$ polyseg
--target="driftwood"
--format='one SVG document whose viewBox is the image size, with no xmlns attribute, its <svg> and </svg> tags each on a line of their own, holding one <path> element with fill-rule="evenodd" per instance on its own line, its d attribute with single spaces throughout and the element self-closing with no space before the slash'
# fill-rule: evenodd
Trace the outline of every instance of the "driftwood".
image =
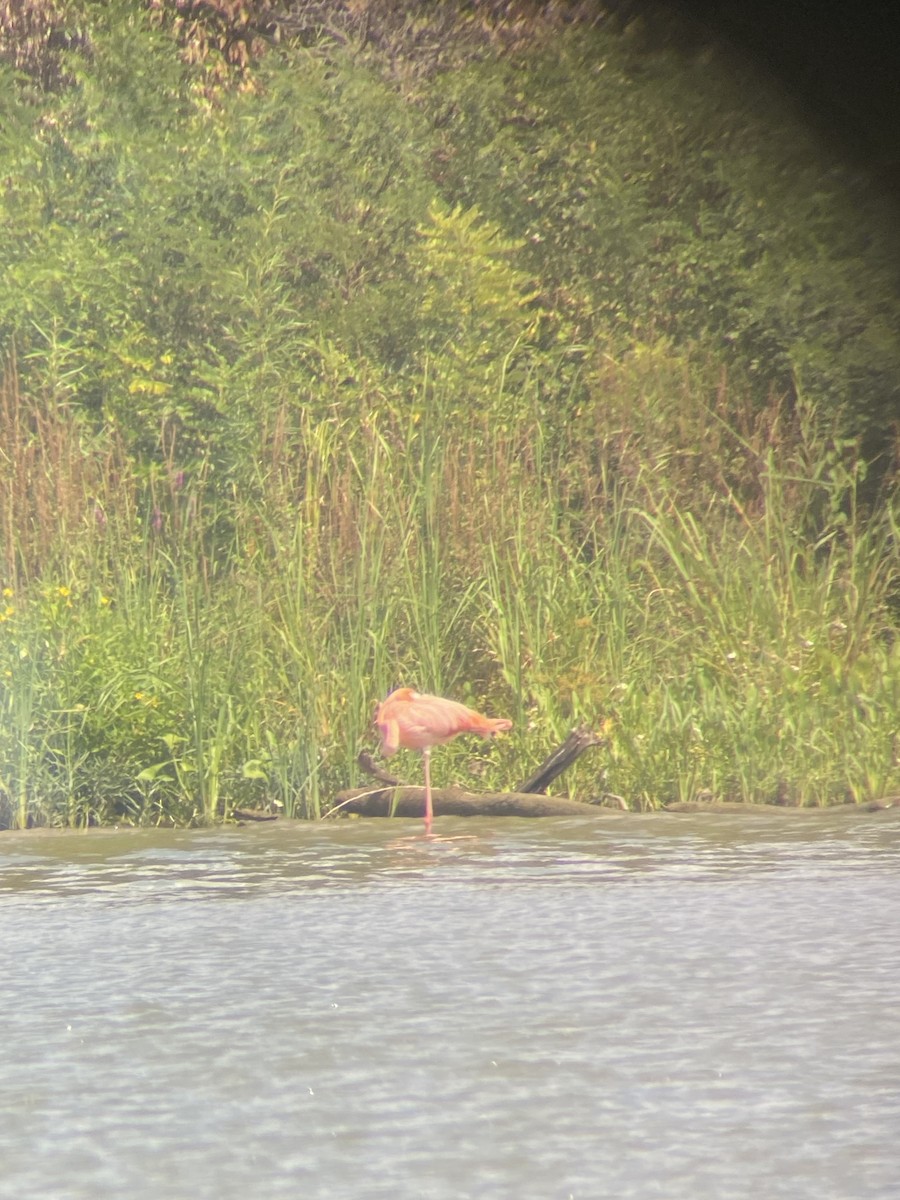
<svg viewBox="0 0 900 1200">
<path fill-rule="evenodd" d="M 584 727 L 572 731 L 564 743 L 527 779 L 513 792 L 475 793 L 459 788 L 431 789 L 435 815 L 538 817 L 595 814 L 603 810 L 589 804 L 560 797 L 549 797 L 543 794 L 550 783 L 591 746 L 605 743 L 606 739 Z M 392 776 L 364 750 L 357 758 L 362 769 L 380 781 L 385 787 L 346 790 L 337 795 L 333 811 L 373 817 L 401 816 L 418 817 L 424 813 L 424 787 L 406 785 Z"/>
<path fill-rule="evenodd" d="M 471 793 L 459 788 L 431 789 L 435 815 L 540 817 L 608 814 L 609 810 L 561 797 L 551 797 L 519 792 Z M 423 817 L 425 789 L 419 785 L 348 790 L 338 794 L 333 812 L 349 813 L 369 817 Z"/>
<path fill-rule="evenodd" d="M 379 765 L 370 753 L 363 751 L 359 753 L 357 761 L 360 766 L 365 772 L 389 786 L 397 787 L 401 785 L 401 781 L 397 779 Z"/>
<path fill-rule="evenodd" d="M 546 759 L 544 763 L 527 779 L 518 786 L 517 791 L 521 793 L 544 793 L 549 784 L 571 765 L 585 750 L 596 745 L 606 744 L 606 739 L 586 727 L 582 726 L 572 731 L 564 743 Z"/>
</svg>

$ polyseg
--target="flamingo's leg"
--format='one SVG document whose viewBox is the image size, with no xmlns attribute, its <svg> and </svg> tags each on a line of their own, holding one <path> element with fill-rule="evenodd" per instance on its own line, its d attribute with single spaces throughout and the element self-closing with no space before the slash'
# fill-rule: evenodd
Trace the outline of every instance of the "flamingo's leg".
<svg viewBox="0 0 900 1200">
<path fill-rule="evenodd" d="M 426 746 L 423 750 L 425 785 L 425 832 L 428 836 L 431 832 L 433 817 L 433 810 L 431 789 L 430 768 L 430 746 Z"/>
</svg>

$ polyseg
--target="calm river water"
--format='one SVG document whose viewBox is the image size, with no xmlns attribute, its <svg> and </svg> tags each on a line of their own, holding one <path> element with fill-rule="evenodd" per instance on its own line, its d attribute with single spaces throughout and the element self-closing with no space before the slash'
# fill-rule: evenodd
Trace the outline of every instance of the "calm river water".
<svg viewBox="0 0 900 1200">
<path fill-rule="evenodd" d="M 436 838 L 426 842 L 416 821 L 363 821 L 202 831 L 0 834 L 0 1193 L 4 1200 L 407 1200 L 621 1200 L 663 1197 L 667 1200 L 895 1200 L 900 1194 L 900 810 L 879 813 L 611 816 L 605 819 L 436 821 Z"/>
</svg>

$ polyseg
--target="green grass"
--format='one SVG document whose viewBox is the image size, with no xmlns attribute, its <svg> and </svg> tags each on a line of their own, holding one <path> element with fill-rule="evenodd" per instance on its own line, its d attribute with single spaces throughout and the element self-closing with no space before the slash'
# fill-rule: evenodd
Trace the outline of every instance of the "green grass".
<svg viewBox="0 0 900 1200">
<path fill-rule="evenodd" d="M 576 796 L 618 795 L 635 808 L 706 798 L 803 804 L 862 802 L 900 790 L 896 715 L 900 708 L 897 602 L 900 561 L 896 500 L 864 519 L 857 502 L 860 464 L 853 444 L 836 445 L 807 408 L 763 455 L 745 454 L 743 476 L 722 484 L 723 451 L 750 450 L 746 438 L 717 422 L 713 448 L 697 437 L 689 468 L 659 471 L 663 435 L 633 411 L 631 428 L 624 428 L 605 384 L 582 427 L 550 452 L 535 421 L 519 430 L 446 424 L 439 435 L 399 407 L 329 424 L 287 411 L 269 461 L 257 460 L 257 488 L 227 506 L 199 469 L 190 478 L 142 477 L 113 455 L 81 441 L 70 413 L 49 418 L 44 476 L 16 504 L 18 528 L 39 532 L 48 558 L 42 571 L 25 570 L 27 546 L 18 544 L 19 579 L 6 589 L 0 630 L 2 823 L 210 822 L 233 808 L 277 802 L 288 815 L 320 816 L 337 790 L 358 781 L 357 752 L 376 746 L 370 723 L 375 701 L 399 681 L 439 690 L 516 720 L 514 733 L 492 746 L 448 745 L 437 765 L 440 777 L 510 787 L 578 723 L 607 724 L 609 747 L 585 757 L 562 783 Z M 654 382 L 639 356 L 619 368 L 619 399 Z M 59 528 L 32 520 L 49 487 L 62 502 Z M 695 381 L 685 377 L 679 408 L 686 421 Z"/>
</svg>

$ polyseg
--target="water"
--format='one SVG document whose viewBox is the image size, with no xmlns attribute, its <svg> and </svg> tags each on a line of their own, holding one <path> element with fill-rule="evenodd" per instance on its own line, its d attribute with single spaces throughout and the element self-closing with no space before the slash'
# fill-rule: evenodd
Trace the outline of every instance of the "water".
<svg viewBox="0 0 900 1200">
<path fill-rule="evenodd" d="M 900 1193 L 900 813 L 834 813 L 613 817 L 607 819 L 438 821 L 432 842 L 412 822 L 380 821 L 222 830 L 0 835 L 0 1196 L 5 1200 L 278 1200 L 282 1197 L 329 1200 L 564 1200 L 895 1199 Z"/>
</svg>

